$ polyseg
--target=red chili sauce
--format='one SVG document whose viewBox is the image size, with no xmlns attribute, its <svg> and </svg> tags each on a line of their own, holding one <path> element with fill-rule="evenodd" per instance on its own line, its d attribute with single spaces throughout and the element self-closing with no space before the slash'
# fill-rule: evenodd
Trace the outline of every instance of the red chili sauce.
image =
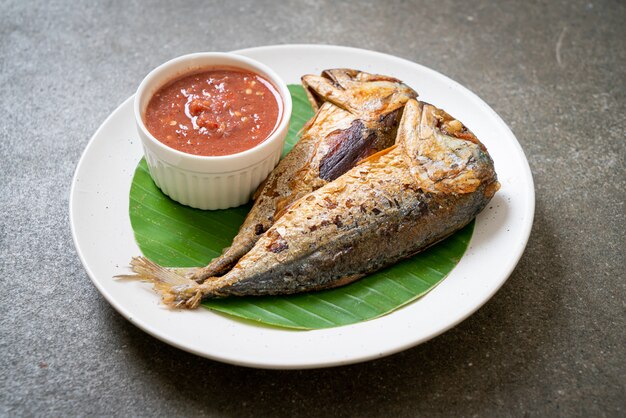
<svg viewBox="0 0 626 418">
<path fill-rule="evenodd" d="M 270 136 L 280 122 L 282 115 L 282 99 L 274 86 L 267 80 L 255 73 L 225 68 L 218 68 L 185 76 L 174 80 L 159 89 L 151 99 L 145 113 L 144 120 L 147 128 L 154 137 L 167 146 L 186 153 L 204 156 L 217 156 L 233 154 L 250 149 L 262 142 Z"/>
</svg>

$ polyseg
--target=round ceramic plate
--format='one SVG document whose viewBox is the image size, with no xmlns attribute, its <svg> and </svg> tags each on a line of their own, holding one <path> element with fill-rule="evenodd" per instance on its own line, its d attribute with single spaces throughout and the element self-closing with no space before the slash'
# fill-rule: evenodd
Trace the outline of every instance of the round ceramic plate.
<svg viewBox="0 0 626 418">
<path fill-rule="evenodd" d="M 135 129 L 132 97 L 120 105 L 104 122 L 91 139 L 78 164 L 72 185 L 70 201 L 70 219 L 75 246 L 86 271 L 99 291 L 120 314 L 146 332 L 176 347 L 209 358 L 234 364 L 266 368 L 309 368 L 348 364 L 381 357 L 415 346 L 451 328 L 474 312 L 496 292 L 509 276 L 524 250 L 532 225 L 534 209 L 534 191 L 531 173 L 522 149 L 513 134 L 496 113 L 476 95 L 452 80 L 430 69 L 409 61 L 380 53 L 344 47 L 308 45 L 281 45 L 236 51 L 270 66 L 288 83 L 298 83 L 302 74 L 317 73 L 326 68 L 348 67 L 397 77 L 418 91 L 421 99 L 442 108 L 462 121 L 481 139 L 491 153 L 502 186 L 488 207 L 478 216 L 475 231 L 466 254 L 446 279 L 426 296 L 384 317 L 344 327 L 310 331 L 285 330 L 257 325 L 203 309 L 191 311 L 171 311 L 162 305 L 158 296 L 147 283 L 114 280 L 113 276 L 127 272 L 131 256 L 140 255 L 129 220 L 129 191 L 133 174 L 143 152 Z"/>
</svg>

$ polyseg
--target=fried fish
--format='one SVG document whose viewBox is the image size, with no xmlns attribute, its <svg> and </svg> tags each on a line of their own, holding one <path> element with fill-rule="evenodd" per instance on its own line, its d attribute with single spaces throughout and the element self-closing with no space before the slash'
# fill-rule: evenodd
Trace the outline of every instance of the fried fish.
<svg viewBox="0 0 626 418">
<path fill-rule="evenodd" d="M 290 294 L 342 286 L 421 251 L 465 226 L 485 207 L 499 187 L 492 160 L 484 146 L 463 124 L 443 111 L 429 104 L 410 100 L 405 107 L 395 146 L 372 155 L 333 181 L 299 199 L 285 211 L 228 273 L 220 277 L 212 277 L 201 284 L 161 267 L 142 257 L 133 258 L 131 265 L 136 277 L 152 281 L 163 296 L 163 301 L 169 306 L 195 308 L 205 298 L 253 295 L 271 295 Z"/>
</svg>

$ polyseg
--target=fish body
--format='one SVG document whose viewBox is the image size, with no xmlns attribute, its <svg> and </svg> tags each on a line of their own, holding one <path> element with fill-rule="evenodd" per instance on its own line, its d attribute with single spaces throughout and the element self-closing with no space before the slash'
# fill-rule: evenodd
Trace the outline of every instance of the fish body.
<svg viewBox="0 0 626 418">
<path fill-rule="evenodd" d="M 200 284 L 177 277 L 165 277 L 154 270 L 152 263 L 144 259 L 134 259 L 134 269 L 140 276 L 154 281 L 160 286 L 166 303 L 175 306 L 196 307 L 202 298 L 253 295 L 272 295 L 289 294 L 341 286 L 410 256 L 441 240 L 469 223 L 486 205 L 499 187 L 491 158 L 484 147 L 466 127 L 443 111 L 431 105 L 410 100 L 406 106 L 398 132 L 396 145 L 371 156 L 333 181 L 299 199 L 285 211 L 228 273 L 220 277 L 213 277 Z"/>
<path fill-rule="evenodd" d="M 351 168 L 361 159 L 393 145 L 403 108 L 408 100 L 417 97 L 417 93 L 397 79 L 346 69 L 324 70 L 321 76 L 307 75 L 302 78 L 302 83 L 316 113 L 303 129 L 300 140 L 260 186 L 254 196 L 255 203 L 243 223 L 231 246 L 204 268 L 194 269 L 192 278 L 199 283 L 210 277 L 223 275 L 235 265 L 239 259 L 251 249 L 259 238 L 271 227 L 289 205 L 303 196 L 333 180 Z"/>
</svg>

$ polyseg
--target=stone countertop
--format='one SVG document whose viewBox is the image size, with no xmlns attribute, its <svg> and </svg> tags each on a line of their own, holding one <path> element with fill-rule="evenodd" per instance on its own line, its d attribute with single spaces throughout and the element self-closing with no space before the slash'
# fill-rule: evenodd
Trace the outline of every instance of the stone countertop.
<svg viewBox="0 0 626 418">
<path fill-rule="evenodd" d="M 625 225 L 626 5 L 623 1 L 485 2 L 481 1 L 289 2 L 113 1 L 7 1 L 0 2 L 0 278 L 0 415 L 18 415 L 397 416 L 556 416 L 618 416 L 626 414 Z M 386 52 L 431 67 L 470 88 L 496 110 L 515 133 L 529 160 L 536 186 L 535 224 L 525 253 L 507 283 L 484 307 L 452 330 L 424 344 L 378 361 L 329 369 L 297 371 L 256 370 L 218 363 L 178 350 L 147 335 L 116 313 L 92 285 L 73 247 L 68 216 L 69 189 L 74 169 L 91 135 L 116 106 L 129 96 L 149 69 L 177 55 L 204 50 L 225 51 L 247 47 L 288 43 L 338 44 Z"/>
</svg>

